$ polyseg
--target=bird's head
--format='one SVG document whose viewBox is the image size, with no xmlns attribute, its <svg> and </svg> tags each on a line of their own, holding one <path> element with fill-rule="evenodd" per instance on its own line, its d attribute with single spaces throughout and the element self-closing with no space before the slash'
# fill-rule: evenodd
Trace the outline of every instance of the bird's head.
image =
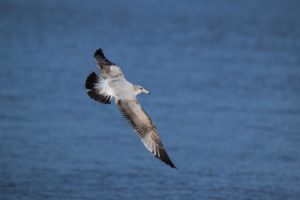
<svg viewBox="0 0 300 200">
<path fill-rule="evenodd" d="M 134 85 L 135 91 L 136 91 L 136 95 L 137 95 L 141 93 L 145 93 L 149 95 L 151 93 L 143 87 L 139 85 Z"/>
</svg>

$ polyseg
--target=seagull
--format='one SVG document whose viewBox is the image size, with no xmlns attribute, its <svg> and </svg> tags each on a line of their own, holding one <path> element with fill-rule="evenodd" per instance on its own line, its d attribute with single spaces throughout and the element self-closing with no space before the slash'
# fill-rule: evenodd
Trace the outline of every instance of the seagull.
<svg viewBox="0 0 300 200">
<path fill-rule="evenodd" d="M 142 93 L 151 94 L 144 87 L 130 83 L 125 77 L 119 66 L 113 63 L 105 57 L 102 49 L 97 49 L 94 54 L 97 65 L 101 72 L 99 76 L 94 72 L 90 73 L 86 80 L 85 85 L 89 97 L 100 103 L 107 104 L 111 104 L 113 97 L 115 102 L 123 116 L 124 116 L 140 138 L 146 148 L 157 158 L 174 169 L 176 167 L 169 157 L 162 143 L 155 125 L 149 116 L 141 106 L 137 99 L 137 95 Z"/>
</svg>

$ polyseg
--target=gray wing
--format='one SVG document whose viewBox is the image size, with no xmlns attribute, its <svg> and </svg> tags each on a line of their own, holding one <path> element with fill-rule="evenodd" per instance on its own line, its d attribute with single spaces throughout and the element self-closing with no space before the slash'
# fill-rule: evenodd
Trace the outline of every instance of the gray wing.
<svg viewBox="0 0 300 200">
<path fill-rule="evenodd" d="M 132 126 L 139 136 L 147 149 L 156 157 L 165 163 L 173 168 L 177 168 L 175 166 L 169 157 L 165 149 L 164 148 L 159 136 L 156 128 L 149 116 L 146 113 L 140 105 L 137 100 L 118 100 L 117 103 L 121 112 L 128 121 L 131 126 Z"/>
<path fill-rule="evenodd" d="M 119 76 L 123 76 L 123 73 L 121 69 L 117 65 L 113 63 L 105 57 L 104 53 L 103 53 L 102 49 L 97 49 L 94 54 L 94 57 L 99 68 L 101 72 L 101 76 L 105 79 L 111 77 Z"/>
<path fill-rule="evenodd" d="M 113 63 L 105 57 L 105 56 L 101 48 L 100 48 L 96 50 L 94 54 L 94 57 L 97 63 L 100 68 L 104 66 L 105 65 L 114 65 L 114 63 Z"/>
</svg>

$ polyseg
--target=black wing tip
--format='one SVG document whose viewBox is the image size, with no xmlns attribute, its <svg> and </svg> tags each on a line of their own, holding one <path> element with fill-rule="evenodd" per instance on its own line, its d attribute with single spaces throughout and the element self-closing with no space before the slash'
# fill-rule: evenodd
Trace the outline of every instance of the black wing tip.
<svg viewBox="0 0 300 200">
<path fill-rule="evenodd" d="M 172 168 L 174 169 L 178 169 L 177 168 L 174 164 L 170 159 L 166 160 L 163 160 L 163 162 L 164 162 Z"/>
<path fill-rule="evenodd" d="M 92 89 L 90 90 L 94 89 L 95 85 L 98 81 L 99 77 L 98 76 L 95 72 L 91 72 L 93 73 L 90 73 L 86 80 L 85 84 L 85 88 L 88 89 Z"/>
<path fill-rule="evenodd" d="M 178 169 L 172 162 L 172 165 L 169 166 L 174 169 Z"/>
<path fill-rule="evenodd" d="M 107 65 L 115 65 L 115 64 L 106 58 L 104 54 L 102 49 L 100 48 L 96 50 L 94 54 L 94 58 L 95 58 L 99 66 L 100 64 L 100 66 Z"/>
<path fill-rule="evenodd" d="M 105 58 L 103 51 L 100 47 L 99 49 L 96 50 L 94 54 L 94 57 L 101 56 L 99 57 Z"/>
<path fill-rule="evenodd" d="M 177 168 L 171 160 L 169 158 L 168 162 L 165 163 L 170 166 L 172 168 L 177 169 Z"/>
<path fill-rule="evenodd" d="M 154 154 L 155 158 L 156 157 L 163 162 L 168 165 L 172 168 L 177 169 L 177 168 L 173 162 L 172 162 L 167 153 L 165 150 L 161 150 L 163 151 L 160 151 L 160 158 L 159 156 Z"/>
<path fill-rule="evenodd" d="M 174 169 L 178 169 L 170 159 L 168 159 L 164 160 L 156 156 L 154 156 L 158 158 L 167 165 Z"/>
</svg>

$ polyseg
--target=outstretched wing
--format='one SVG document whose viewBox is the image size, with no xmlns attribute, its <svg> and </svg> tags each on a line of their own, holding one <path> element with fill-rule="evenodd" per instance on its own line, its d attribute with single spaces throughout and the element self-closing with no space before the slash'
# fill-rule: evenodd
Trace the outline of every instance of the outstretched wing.
<svg viewBox="0 0 300 200">
<path fill-rule="evenodd" d="M 156 128 L 149 116 L 146 113 L 140 105 L 137 100 L 118 100 L 117 103 L 121 112 L 128 121 L 131 126 L 132 126 L 139 136 L 147 149 L 156 157 L 165 163 L 173 168 L 177 168 L 175 166 L 169 157 L 165 149 L 164 148 L 159 136 Z"/>
<path fill-rule="evenodd" d="M 119 66 L 116 65 L 106 58 L 102 50 L 103 49 L 97 49 L 94 54 L 94 57 L 99 68 L 101 72 L 101 76 L 105 79 L 109 78 L 110 77 L 123 76 L 123 73 Z"/>
<path fill-rule="evenodd" d="M 112 96 L 112 92 L 109 86 L 108 85 L 107 80 L 100 77 L 94 72 L 92 72 L 87 78 L 85 84 L 86 89 L 88 89 L 88 90 L 87 94 L 93 99 L 99 102 L 106 104 L 111 104 Z"/>
<path fill-rule="evenodd" d="M 99 67 L 101 68 L 105 65 L 114 65 L 114 63 L 113 63 L 105 57 L 105 56 L 101 48 L 100 48 L 96 50 L 94 54 L 94 57 Z"/>
</svg>

